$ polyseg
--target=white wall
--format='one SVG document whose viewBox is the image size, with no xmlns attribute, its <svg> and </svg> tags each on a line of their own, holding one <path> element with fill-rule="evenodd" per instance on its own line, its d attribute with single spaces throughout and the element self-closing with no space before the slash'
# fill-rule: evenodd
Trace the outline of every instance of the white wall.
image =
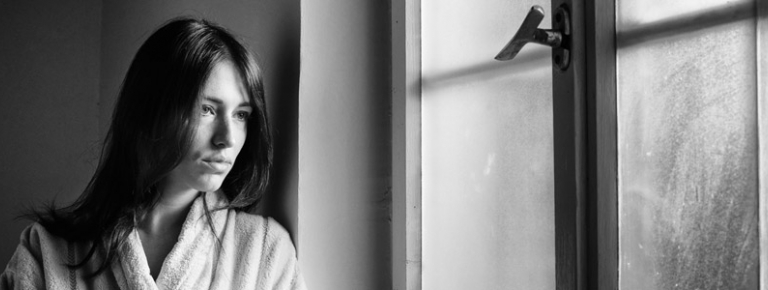
<svg viewBox="0 0 768 290">
<path fill-rule="evenodd" d="M 390 62 L 389 3 L 385 1 L 302 1 L 301 38 L 301 69 L 299 115 L 299 259 L 307 284 L 314 289 L 391 289 L 390 190 Z"/>
<path fill-rule="evenodd" d="M 24 219 L 13 220 L 28 207 L 55 200 L 59 204 L 72 202 L 86 185 L 96 167 L 98 148 L 98 95 L 101 1 L 84 1 L 0 1 L 0 93 L 0 182 L 2 189 L 0 200 L 0 264 L 3 269 L 16 247 L 20 233 L 31 222 Z"/>
</svg>

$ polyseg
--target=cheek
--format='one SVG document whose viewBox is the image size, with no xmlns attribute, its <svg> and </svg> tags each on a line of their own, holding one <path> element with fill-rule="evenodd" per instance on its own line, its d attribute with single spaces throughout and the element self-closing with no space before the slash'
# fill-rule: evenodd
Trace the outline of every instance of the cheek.
<svg viewBox="0 0 768 290">
<path fill-rule="evenodd" d="M 202 125 L 196 130 L 188 151 L 186 155 L 188 159 L 196 160 L 202 157 L 204 151 L 208 150 L 210 146 L 212 135 L 210 130 Z"/>
<path fill-rule="evenodd" d="M 235 147 L 236 147 L 238 152 L 240 152 L 246 140 L 247 135 L 247 131 L 245 130 L 241 130 L 243 131 L 238 131 L 238 135 L 236 138 L 236 143 Z"/>
<path fill-rule="evenodd" d="M 240 156 L 246 140 L 247 132 L 248 131 L 242 130 L 233 130 L 232 135 L 233 133 L 233 141 L 234 141 L 233 145 L 230 149 L 233 154 L 236 160 L 239 156 Z"/>
</svg>

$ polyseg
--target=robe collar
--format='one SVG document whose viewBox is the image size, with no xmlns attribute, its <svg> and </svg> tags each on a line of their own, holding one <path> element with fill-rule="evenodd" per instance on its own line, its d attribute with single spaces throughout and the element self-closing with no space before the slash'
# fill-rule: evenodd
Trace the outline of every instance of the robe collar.
<svg viewBox="0 0 768 290">
<path fill-rule="evenodd" d="M 118 262 L 112 264 L 112 269 L 120 288 L 124 290 L 133 289 L 181 289 L 183 283 L 189 279 L 194 279 L 204 283 L 206 277 L 192 276 L 212 272 L 215 265 L 207 261 L 214 260 L 218 252 L 214 251 L 216 240 L 210 229 L 205 215 L 203 198 L 209 207 L 217 235 L 220 236 L 225 225 L 226 219 L 226 210 L 213 211 L 227 205 L 227 198 L 220 191 L 211 193 L 201 193 L 193 202 L 182 227 L 178 240 L 163 262 L 160 272 L 156 281 L 151 276 L 150 271 L 137 229 L 131 232 L 122 252 Z"/>
</svg>

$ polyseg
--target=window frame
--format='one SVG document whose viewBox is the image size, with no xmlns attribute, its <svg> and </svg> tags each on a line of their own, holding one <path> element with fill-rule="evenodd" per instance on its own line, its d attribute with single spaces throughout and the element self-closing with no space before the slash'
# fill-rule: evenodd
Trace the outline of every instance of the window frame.
<svg viewBox="0 0 768 290">
<path fill-rule="evenodd" d="M 616 53 L 615 0 L 585 0 L 585 23 L 586 53 L 586 65 L 585 69 L 586 79 L 587 126 L 588 186 L 586 219 L 587 237 L 587 289 L 596 289 L 600 290 L 617 289 L 619 284 L 618 195 L 617 106 L 616 73 Z"/>
<path fill-rule="evenodd" d="M 757 61 L 757 88 L 758 144 L 758 192 L 759 196 L 758 200 L 759 220 L 759 249 L 761 249 L 759 254 L 759 289 L 768 289 L 768 251 L 761 250 L 768 249 L 768 211 L 764 210 L 762 205 L 768 204 L 768 182 L 764 182 L 768 179 L 768 154 L 763 154 L 768 152 L 768 134 L 768 91 L 765 86 L 768 81 L 768 46 L 768 1 L 760 0 L 756 0 L 756 45 L 755 45 Z"/>
<path fill-rule="evenodd" d="M 418 290 L 422 288 L 421 277 L 422 246 L 421 209 L 421 42 L 421 0 L 391 0 L 391 60 L 392 116 L 391 123 L 392 141 L 391 162 L 392 196 L 391 218 L 392 226 L 392 289 L 401 289 Z"/>
</svg>

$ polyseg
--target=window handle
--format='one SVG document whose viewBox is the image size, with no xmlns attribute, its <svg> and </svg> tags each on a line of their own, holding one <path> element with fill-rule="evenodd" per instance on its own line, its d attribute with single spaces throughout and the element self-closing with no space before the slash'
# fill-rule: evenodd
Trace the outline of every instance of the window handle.
<svg viewBox="0 0 768 290">
<path fill-rule="evenodd" d="M 502 61 L 510 60 L 514 58 L 526 43 L 531 42 L 549 46 L 553 48 L 554 65 L 563 70 L 567 69 L 570 59 L 569 55 L 570 37 L 570 17 L 564 6 L 559 7 L 555 12 L 555 16 L 553 20 L 553 29 L 539 29 L 538 27 L 544 17 L 544 9 L 538 5 L 534 5 L 529 12 L 523 21 L 522 25 L 514 36 L 502 50 L 496 55 L 495 59 Z"/>
</svg>

